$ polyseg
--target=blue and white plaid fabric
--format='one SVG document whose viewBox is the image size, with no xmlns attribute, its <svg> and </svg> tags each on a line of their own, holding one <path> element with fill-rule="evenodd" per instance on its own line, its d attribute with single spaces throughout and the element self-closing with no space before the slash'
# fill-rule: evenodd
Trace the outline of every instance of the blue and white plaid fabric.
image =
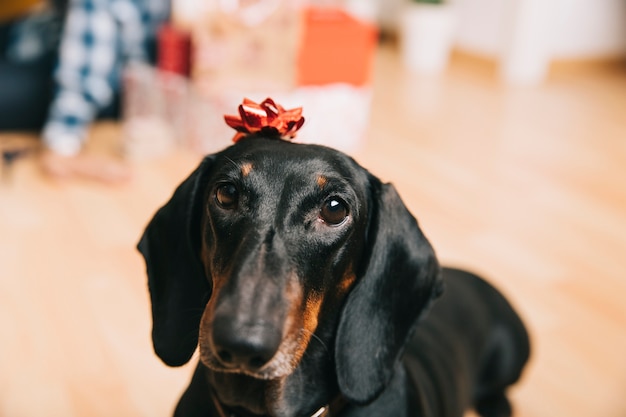
<svg viewBox="0 0 626 417">
<path fill-rule="evenodd" d="M 170 0 L 70 0 L 67 16 L 61 37 L 59 61 L 55 74 L 58 89 L 51 107 L 49 118 L 43 132 L 44 143 L 51 149 L 61 154 L 72 155 L 79 152 L 86 137 L 88 127 L 99 111 L 109 105 L 113 99 L 115 91 L 119 91 L 122 67 L 128 60 L 147 60 L 147 44 L 155 38 L 158 28 L 169 16 Z"/>
</svg>

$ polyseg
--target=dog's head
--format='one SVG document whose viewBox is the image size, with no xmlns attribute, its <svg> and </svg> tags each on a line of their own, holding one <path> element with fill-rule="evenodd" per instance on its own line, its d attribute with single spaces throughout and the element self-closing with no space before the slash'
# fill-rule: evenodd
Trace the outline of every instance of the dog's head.
<svg viewBox="0 0 626 417">
<path fill-rule="evenodd" d="M 153 315 L 153 340 L 156 353 L 165 363 L 175 366 L 187 363 L 199 343 L 201 361 L 214 371 L 244 374 L 263 380 L 287 377 L 298 365 L 314 337 L 329 345 L 340 390 L 349 399 L 358 403 L 368 402 L 381 392 L 389 380 L 394 365 L 421 312 L 441 291 L 438 262 L 430 245 L 392 186 L 382 183 L 345 154 L 316 145 L 300 145 L 272 139 L 247 138 L 215 155 L 207 156 L 152 219 L 138 246 L 146 260 Z"/>
</svg>

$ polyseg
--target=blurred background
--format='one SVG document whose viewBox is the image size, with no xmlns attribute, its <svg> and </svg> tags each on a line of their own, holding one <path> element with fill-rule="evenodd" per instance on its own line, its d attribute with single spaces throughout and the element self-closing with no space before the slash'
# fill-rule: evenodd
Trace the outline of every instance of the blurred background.
<svg viewBox="0 0 626 417">
<path fill-rule="evenodd" d="M 168 368 L 152 353 L 150 311 L 144 263 L 134 247 L 148 221 L 205 154 L 228 146 L 235 132 L 223 123 L 223 114 L 235 114 L 243 96 L 259 102 L 270 96 L 287 108 L 303 106 L 306 122 L 296 140 L 329 145 L 348 152 L 375 175 L 394 183 L 445 264 L 467 268 L 484 275 L 503 291 L 520 312 L 530 330 L 534 355 L 521 381 L 510 391 L 517 417 L 626 417 L 626 257 L 626 3 L 622 0 L 384 0 L 307 1 L 267 0 L 175 0 L 159 5 L 161 16 L 146 34 L 154 53 L 92 52 L 90 62 L 110 62 L 110 101 L 91 97 L 78 111 L 95 103 L 105 108 L 117 94 L 120 108 L 103 119 L 95 109 L 85 121 L 86 131 L 76 153 L 69 156 L 46 135 L 45 122 L 56 115 L 54 93 L 79 83 L 52 74 L 66 56 L 63 39 L 70 33 L 68 15 L 86 4 L 106 5 L 120 40 L 133 38 L 130 15 L 157 0 L 137 0 L 53 2 L 0 0 L 0 120 L 36 113 L 33 105 L 12 116 L 23 94 L 4 70 L 29 54 L 10 46 L 17 37 L 32 39 L 34 21 L 54 22 L 51 49 L 54 62 L 45 65 L 35 94 L 41 115 L 34 125 L 0 125 L 2 168 L 0 175 L 0 417 L 57 416 L 169 416 L 189 380 L 197 357 L 179 369 Z M 102 157 L 123 165 L 130 175 L 113 182 L 50 170 L 43 157 L 49 151 L 62 155 L 61 162 L 97 170 Z"/>
</svg>

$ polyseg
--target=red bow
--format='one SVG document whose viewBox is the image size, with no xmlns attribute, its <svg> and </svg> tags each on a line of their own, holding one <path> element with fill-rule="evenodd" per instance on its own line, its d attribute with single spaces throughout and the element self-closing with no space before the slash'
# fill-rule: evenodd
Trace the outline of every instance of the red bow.
<svg viewBox="0 0 626 417">
<path fill-rule="evenodd" d="M 284 140 L 291 140 L 296 136 L 296 132 L 301 128 L 305 120 L 302 114 L 302 107 L 286 110 L 269 97 L 259 104 L 249 99 L 244 98 L 243 102 L 238 108 L 240 116 L 224 115 L 225 121 L 230 127 L 234 128 L 237 132 L 233 138 L 233 142 L 237 142 L 242 138 L 249 135 L 259 134 L 270 137 L 277 137 Z"/>
</svg>

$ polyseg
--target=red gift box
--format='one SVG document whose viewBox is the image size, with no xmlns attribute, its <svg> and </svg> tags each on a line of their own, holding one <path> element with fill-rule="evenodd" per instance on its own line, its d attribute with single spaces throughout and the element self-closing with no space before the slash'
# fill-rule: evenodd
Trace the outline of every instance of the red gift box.
<svg viewBox="0 0 626 417">
<path fill-rule="evenodd" d="M 303 30 L 297 62 L 297 85 L 323 85 L 335 83 L 346 83 L 358 86 L 362 86 L 370 83 L 372 63 L 377 43 L 377 29 L 373 24 L 357 19 L 342 9 L 336 8 L 327 8 L 311 7 L 304 10 L 303 15 Z"/>
</svg>

